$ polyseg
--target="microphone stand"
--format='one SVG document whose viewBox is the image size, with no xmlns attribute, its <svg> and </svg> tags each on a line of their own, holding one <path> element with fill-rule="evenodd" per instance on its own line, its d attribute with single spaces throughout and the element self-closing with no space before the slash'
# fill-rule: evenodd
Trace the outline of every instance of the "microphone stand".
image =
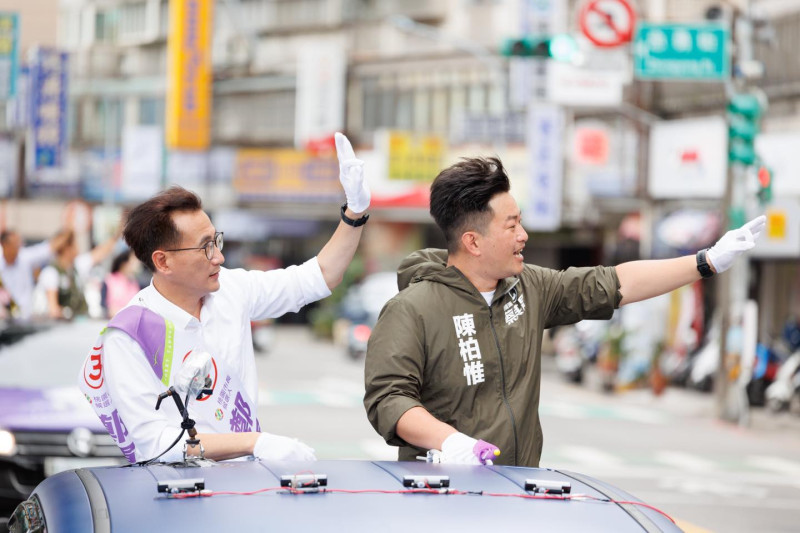
<svg viewBox="0 0 800 533">
<path fill-rule="evenodd" d="M 168 397 L 172 397 L 182 418 L 181 428 L 188 432 L 189 438 L 186 439 L 183 449 L 183 459 L 184 463 L 192 462 L 199 466 L 206 461 L 204 454 L 204 449 L 200 440 L 196 438 L 197 432 L 195 428 L 195 421 L 189 417 L 188 405 L 190 393 L 187 392 L 185 402 L 181 400 L 179 395 L 172 385 L 168 390 L 159 394 L 155 408 L 157 410 L 159 409 L 162 401 Z M 188 456 L 188 449 L 191 445 L 192 448 L 199 446 L 199 456 L 195 457 Z M 198 392 L 197 397 L 205 393 L 210 395 L 213 391 L 212 389 L 204 388 Z M 210 385 L 210 379 L 206 377 L 205 388 Z"/>
</svg>

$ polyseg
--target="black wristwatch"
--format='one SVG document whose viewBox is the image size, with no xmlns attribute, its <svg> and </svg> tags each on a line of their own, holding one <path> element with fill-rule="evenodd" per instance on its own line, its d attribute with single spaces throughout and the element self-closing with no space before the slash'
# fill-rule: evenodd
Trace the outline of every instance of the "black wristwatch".
<svg viewBox="0 0 800 533">
<path fill-rule="evenodd" d="M 710 278 L 715 274 L 707 260 L 707 249 L 702 249 L 697 252 L 696 257 L 697 264 L 697 268 L 702 278 Z"/>
<path fill-rule="evenodd" d="M 369 215 L 364 215 L 358 219 L 354 220 L 346 216 L 347 203 L 344 203 L 341 207 L 341 219 L 347 224 L 353 227 L 359 227 L 365 224 L 369 218 Z"/>
</svg>

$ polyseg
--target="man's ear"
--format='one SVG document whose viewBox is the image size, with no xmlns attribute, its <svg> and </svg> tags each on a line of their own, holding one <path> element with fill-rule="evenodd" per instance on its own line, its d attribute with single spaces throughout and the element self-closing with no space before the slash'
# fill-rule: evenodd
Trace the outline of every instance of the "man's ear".
<svg viewBox="0 0 800 533">
<path fill-rule="evenodd" d="M 160 250 L 155 250 L 151 255 L 151 259 L 154 265 L 157 272 L 162 273 L 166 273 L 170 271 L 170 268 L 168 264 L 167 257 L 165 252 Z"/>
<path fill-rule="evenodd" d="M 474 231 L 467 231 L 462 234 L 461 239 L 461 243 L 465 251 L 469 254 L 475 256 L 480 256 L 481 254 L 479 246 L 478 241 L 479 234 Z"/>
</svg>

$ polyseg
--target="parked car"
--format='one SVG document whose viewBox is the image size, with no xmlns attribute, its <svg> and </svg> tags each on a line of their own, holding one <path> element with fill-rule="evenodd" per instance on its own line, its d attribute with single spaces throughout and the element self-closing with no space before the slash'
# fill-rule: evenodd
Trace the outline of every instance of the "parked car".
<svg viewBox="0 0 800 533">
<path fill-rule="evenodd" d="M 615 487 L 598 480 L 572 472 L 524 467 L 447 465 L 422 462 L 363 461 L 271 462 L 253 460 L 193 466 L 185 463 L 166 465 L 86 468 L 60 473 L 43 481 L 19 507 L 9 522 L 9 530 L 16 533 L 40 531 L 51 533 L 86 531 L 187 531 L 194 528 L 206 531 L 338 531 L 361 532 L 388 531 L 603 531 L 619 533 L 649 531 L 680 532 L 668 516 Z"/>
<path fill-rule="evenodd" d="M 45 330 L 31 333 L 14 344 L 0 348 L 0 405 L 5 406 L 0 413 L 0 516 L 6 516 L 47 476 L 67 469 L 104 464 L 121 464 L 125 459 L 76 386 L 77 375 L 85 356 L 104 324 L 100 322 L 61 323 Z"/>
<path fill-rule="evenodd" d="M 367 276 L 359 283 L 349 288 L 340 306 L 340 316 L 350 321 L 347 331 L 346 343 L 348 355 L 354 359 L 360 359 L 365 356 L 368 341 L 382 308 L 390 299 L 398 293 L 397 282 L 397 274 L 393 272 L 378 272 Z"/>
</svg>

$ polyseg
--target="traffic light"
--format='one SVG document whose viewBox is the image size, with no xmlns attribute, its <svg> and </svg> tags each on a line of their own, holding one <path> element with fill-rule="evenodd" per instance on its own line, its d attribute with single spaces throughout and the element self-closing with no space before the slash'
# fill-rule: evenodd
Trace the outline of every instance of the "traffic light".
<svg viewBox="0 0 800 533">
<path fill-rule="evenodd" d="M 560 61 L 570 61 L 578 51 L 578 46 L 577 42 L 571 35 L 565 34 L 558 34 L 550 36 L 528 36 L 517 38 L 506 39 L 501 48 L 501 54 L 505 56 L 549 58 Z"/>
<path fill-rule="evenodd" d="M 757 174 L 759 189 L 757 194 L 761 205 L 770 203 L 772 196 L 772 170 L 762 164 L 758 169 Z"/>
<path fill-rule="evenodd" d="M 754 141 L 759 131 L 759 122 L 765 108 L 765 104 L 759 96 L 753 93 L 743 93 L 732 96 L 727 106 L 729 130 L 729 161 L 747 166 L 753 165 L 757 159 L 754 147 Z"/>
</svg>

